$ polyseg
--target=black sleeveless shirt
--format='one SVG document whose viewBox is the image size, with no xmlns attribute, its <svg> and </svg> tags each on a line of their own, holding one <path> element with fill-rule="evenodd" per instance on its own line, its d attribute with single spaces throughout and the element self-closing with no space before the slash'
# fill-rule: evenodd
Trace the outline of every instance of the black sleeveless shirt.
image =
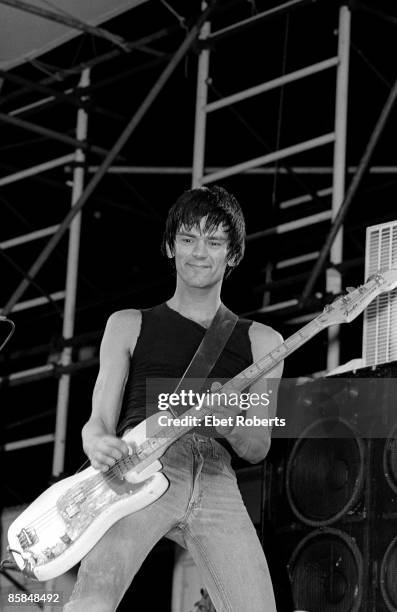
<svg viewBox="0 0 397 612">
<path fill-rule="evenodd" d="M 202 340 L 206 330 L 203 326 L 184 316 L 163 303 L 152 308 L 141 311 L 142 316 L 141 329 L 130 363 L 129 374 L 125 389 L 117 432 L 121 436 L 127 428 L 134 427 L 158 409 L 155 392 L 151 398 L 150 387 L 150 379 L 180 379 L 185 371 Z M 251 347 L 248 330 L 253 321 L 243 319 L 239 319 L 221 355 L 209 375 L 211 379 L 225 381 L 235 376 L 253 362 Z M 173 392 L 175 384 L 167 392 Z"/>
</svg>

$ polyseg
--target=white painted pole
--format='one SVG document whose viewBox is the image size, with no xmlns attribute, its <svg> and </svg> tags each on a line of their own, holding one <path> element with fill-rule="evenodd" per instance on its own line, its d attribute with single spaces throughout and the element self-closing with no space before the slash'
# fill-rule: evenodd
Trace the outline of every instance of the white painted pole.
<svg viewBox="0 0 397 612">
<path fill-rule="evenodd" d="M 39 306 L 48 303 L 48 298 L 45 296 L 39 296 L 41 297 L 33 298 L 20 302 L 15 305 L 12 310 L 13 313 L 24 310 Z M 63 300 L 65 297 L 65 291 L 58 291 L 48 295 L 52 301 Z"/>
<path fill-rule="evenodd" d="M 66 292 L 64 309 L 63 336 L 66 339 L 72 338 L 74 331 L 74 325 L 79 253 L 81 213 L 77 213 L 70 226 L 66 282 Z M 56 419 L 55 440 L 52 472 L 55 477 L 62 473 L 64 468 L 65 444 L 70 384 L 70 374 L 62 374 L 59 381 Z M 85 154 L 82 149 L 76 149 L 75 160 L 79 165 L 75 167 L 73 175 L 72 206 L 76 203 L 84 189 L 84 169 L 82 165 L 85 159 Z M 87 128 L 88 116 L 86 111 L 80 107 L 77 116 L 76 138 L 85 142 L 87 135 Z M 65 367 L 71 363 L 72 353 L 72 347 L 68 346 L 63 349 L 60 364 Z M 82 72 L 80 87 L 89 87 L 90 77 L 89 68 Z"/>
<path fill-rule="evenodd" d="M 282 159 L 334 142 L 335 137 L 333 132 L 331 132 L 320 136 L 267 154 L 229 167 L 214 173 L 205 175 L 201 180 L 201 184 L 205 184 L 218 181 L 220 179 L 238 174 L 250 169 Z"/>
<path fill-rule="evenodd" d="M 74 158 L 74 154 L 70 154 L 45 162 L 36 166 L 25 169 L 4 177 L 0 178 L 0 187 L 20 180 L 46 171 L 56 167 L 64 165 L 67 163 L 72 162 Z"/>
<path fill-rule="evenodd" d="M 106 173 L 111 174 L 165 175 L 190 175 L 192 171 L 191 166 L 111 166 Z M 333 175 L 333 166 L 289 166 L 290 170 L 299 175 Z M 272 175 L 276 173 L 285 175 L 289 173 L 286 168 L 280 167 L 277 169 L 274 167 L 258 167 L 246 170 L 245 174 L 264 175 Z M 368 173 L 380 175 L 397 175 L 397 166 L 373 166 L 368 169 Z M 218 172 L 226 167 L 214 166 L 206 166 L 207 173 Z M 87 173 L 92 174 L 98 172 L 99 166 L 91 165 L 86 168 Z M 331 187 L 328 191 L 322 190 L 317 191 L 317 195 L 328 195 L 333 192 Z M 357 170 L 357 166 L 351 166 L 347 168 L 347 174 L 354 174 Z M 65 174 L 72 174 L 72 168 L 65 166 Z M 312 199 L 310 194 L 304 202 Z"/>
<path fill-rule="evenodd" d="M 57 230 L 60 224 L 51 226 L 22 235 L 0 242 L 0 248 L 3 250 L 10 248 L 29 242 L 54 234 Z"/>
<path fill-rule="evenodd" d="M 293 72 L 236 93 L 211 103 L 207 104 L 206 109 L 208 113 L 231 105 L 241 101 L 301 79 L 333 67 L 338 65 L 338 57 L 333 57 L 323 61 L 306 67 Z"/>
<path fill-rule="evenodd" d="M 35 437 L 11 442 L 5 444 L 3 448 L 4 451 L 13 451 L 18 450 L 24 448 L 28 448 L 36 446 L 53 442 L 55 437 L 54 434 L 47 434 Z"/>
<path fill-rule="evenodd" d="M 332 217 L 335 218 L 343 201 L 345 194 L 346 148 L 347 126 L 348 96 L 349 62 L 350 32 L 350 12 L 347 6 L 341 6 L 339 14 L 338 49 L 339 62 L 337 70 L 335 117 L 334 167 L 333 178 Z M 328 327 L 327 371 L 339 366 L 340 356 L 339 326 Z M 333 243 L 330 253 L 331 264 L 336 265 L 342 263 L 343 253 L 343 227 L 341 227 Z M 332 267 L 327 270 L 326 285 L 327 291 L 336 294 L 340 293 L 342 288 L 342 281 L 340 273 Z"/>
<path fill-rule="evenodd" d="M 192 182 L 192 188 L 199 188 L 202 184 L 202 179 L 204 172 L 205 142 L 206 128 L 206 109 L 208 90 L 209 62 L 210 52 L 208 48 L 201 49 L 198 62 L 195 121 L 193 155 Z M 202 28 L 199 40 L 206 40 L 210 32 L 210 22 L 205 22 Z M 205 9 L 205 2 L 202 8 Z"/>
</svg>

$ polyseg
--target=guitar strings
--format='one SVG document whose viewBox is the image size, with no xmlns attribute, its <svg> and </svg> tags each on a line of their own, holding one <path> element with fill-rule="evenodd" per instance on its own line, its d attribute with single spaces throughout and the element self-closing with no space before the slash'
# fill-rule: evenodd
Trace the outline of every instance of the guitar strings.
<svg viewBox="0 0 397 612">
<path fill-rule="evenodd" d="M 106 472 L 102 475 L 98 474 L 93 477 L 97 476 L 96 481 L 85 491 L 88 496 L 92 495 L 102 487 L 108 480 L 108 482 L 121 477 L 117 471 L 118 467 L 129 457 L 122 457 L 120 460 L 116 460 L 115 464 Z M 41 515 L 37 517 L 25 527 L 26 529 L 31 528 L 40 528 L 47 523 L 60 514 L 59 513 L 58 508 L 53 506 Z M 153 442 L 151 445 L 147 440 L 136 450 L 129 456 L 131 462 L 132 457 L 140 459 L 139 454 L 139 450 L 146 446 L 152 446 Z M 161 439 L 163 436 L 156 432 L 150 439 Z M 248 371 L 252 369 L 252 365 L 245 369 Z M 74 502 L 73 495 L 70 499 L 70 503 Z M 164 446 L 163 442 L 156 450 Z M 175 427 L 171 426 L 171 430 L 175 430 Z M 131 469 L 137 465 L 133 463 Z M 77 499 L 78 494 L 76 494 L 74 499 Z M 147 459 L 150 455 L 143 458 Z M 241 376 L 245 371 L 240 374 Z"/>
<path fill-rule="evenodd" d="M 86 490 L 87 496 L 88 497 L 92 495 L 109 482 L 120 479 L 120 475 L 117 472 L 118 467 L 128 459 L 132 462 L 132 460 L 137 458 L 140 462 L 139 451 L 136 450 L 130 455 L 117 460 L 115 464 L 105 472 L 96 474 L 92 477 L 96 482 L 91 484 Z M 39 529 L 49 522 L 59 514 L 58 508 L 53 506 L 26 526 L 25 529 L 34 528 Z M 140 448 L 154 445 L 145 441 Z M 151 438 L 161 439 L 159 435 L 155 434 Z M 165 444 L 163 443 L 156 448 L 157 451 L 159 449 Z M 137 466 L 139 463 L 133 463 L 132 468 Z M 70 500 L 70 504 L 74 501 L 72 496 Z M 142 460 L 149 458 L 151 456 L 149 455 Z M 75 499 L 78 497 L 75 494 Z"/>
<path fill-rule="evenodd" d="M 95 474 L 91 477 L 93 481 L 85 490 L 87 497 L 93 494 L 109 482 L 115 480 L 120 477 L 115 471 L 124 458 L 122 458 L 115 463 L 107 472 Z M 54 517 L 60 515 L 57 506 L 53 506 L 45 512 L 29 524 L 28 524 L 26 528 L 41 528 L 45 523 L 50 521 Z M 78 498 L 78 493 L 73 495 L 68 502 L 72 503 Z M 80 486 L 77 484 L 73 486 Z"/>
<path fill-rule="evenodd" d="M 30 523 L 26 525 L 25 529 L 33 528 L 34 529 L 41 529 L 46 523 L 50 523 L 53 518 L 57 518 L 59 515 L 59 511 L 57 506 L 52 506 L 42 514 L 38 516 Z M 95 481 L 85 490 L 87 498 L 97 491 L 105 484 L 106 484 L 106 480 L 110 481 L 117 477 L 115 476 L 107 476 L 108 472 L 103 474 L 102 479 L 100 474 L 94 474 L 91 478 Z M 69 503 L 73 503 L 77 498 L 77 494 L 76 494 L 70 498 Z M 77 488 L 78 484 L 75 485 Z"/>
<path fill-rule="evenodd" d="M 116 479 L 121 479 L 117 470 L 121 464 L 128 460 L 132 463 L 131 470 L 139 464 L 139 462 L 150 458 L 150 453 L 142 458 L 139 455 L 146 451 L 145 446 L 154 452 L 164 446 L 168 441 L 161 432 L 153 434 L 150 439 L 146 439 L 139 447 L 132 451 L 131 455 L 124 457 L 116 461 L 114 465 L 106 472 L 93 475 L 92 478 L 96 478 L 96 482 L 86 489 L 87 496 L 92 495 L 104 485 L 106 481 L 111 482 Z M 41 528 L 59 515 L 58 507 L 53 506 L 37 517 L 30 523 L 26 525 L 25 529 L 33 528 L 37 529 Z M 153 449 L 154 440 L 167 440 Z M 180 432 L 180 427 L 168 426 L 171 430 Z M 134 464 L 133 459 L 138 459 L 138 462 Z M 70 503 L 73 503 L 73 495 L 70 499 Z"/>
<path fill-rule="evenodd" d="M 117 471 L 118 467 L 129 457 L 123 457 L 119 460 L 116 460 L 115 464 L 106 472 L 102 474 L 96 474 L 93 478 L 97 477 L 96 482 L 86 489 L 87 496 L 93 495 L 96 492 L 105 484 L 120 477 Z M 29 524 L 26 528 L 41 528 L 60 514 L 57 507 L 53 506 Z M 257 364 L 252 364 L 242 371 L 239 376 L 240 377 L 246 373 L 251 373 L 253 368 Z M 131 461 L 132 457 L 140 459 L 139 454 L 139 449 L 137 449 L 129 456 Z M 154 434 L 150 439 L 161 439 L 160 432 Z M 145 446 L 153 446 L 147 440 L 140 446 L 141 450 Z M 70 503 L 73 503 L 73 495 L 70 500 Z M 231 380 L 223 386 L 223 387 L 232 382 Z M 163 442 L 156 450 L 165 444 Z M 271 358 L 270 354 L 265 357 Z M 143 458 L 147 459 L 150 455 Z M 172 430 L 176 428 L 171 426 Z M 131 469 L 137 465 L 136 463 Z"/>
<path fill-rule="evenodd" d="M 122 457 L 120 460 L 116 460 L 115 464 L 106 472 L 102 474 L 99 473 L 91 477 L 97 481 L 85 490 L 88 497 L 96 493 L 102 486 L 106 485 L 106 481 L 111 481 L 121 478 L 117 470 L 121 464 L 125 462 L 127 459 L 138 458 L 138 463 L 133 464 L 131 468 L 136 467 L 141 459 L 139 456 L 139 451 L 144 449 L 145 446 L 153 447 L 153 440 L 163 439 L 163 434 L 159 432 L 153 434 L 150 439 L 152 442 L 147 439 L 130 455 L 126 457 Z M 37 529 L 41 528 L 59 516 L 59 509 L 54 505 L 41 515 L 37 517 L 25 527 L 27 529 L 32 528 Z M 175 428 L 175 426 L 169 426 L 171 430 L 176 431 L 180 434 L 180 428 Z M 155 450 L 160 449 L 165 443 L 161 443 Z M 247 371 L 252 370 L 253 364 L 246 369 Z M 70 499 L 70 503 L 74 502 L 73 495 Z M 149 454 L 142 459 L 144 460 L 150 457 Z M 74 498 L 77 499 L 78 495 L 77 493 Z M 240 375 L 244 374 L 245 370 Z M 189 431 L 190 427 L 187 428 Z"/>
<path fill-rule="evenodd" d="M 97 473 L 91 477 L 97 481 L 86 489 L 87 497 L 93 494 L 106 484 L 106 481 L 111 482 L 116 479 L 120 479 L 120 475 L 117 472 L 118 467 L 127 460 L 133 463 L 131 470 L 139 464 L 140 461 L 150 458 L 150 454 L 142 458 L 138 455 L 145 451 L 145 446 L 154 452 L 164 446 L 169 441 L 159 432 L 152 435 L 150 439 L 146 439 L 138 448 L 132 451 L 131 455 L 120 458 L 106 473 Z M 53 506 L 26 526 L 25 528 L 40 528 L 55 517 L 59 515 L 58 507 Z M 153 439 L 158 440 L 165 440 L 153 450 Z M 180 428 L 176 428 L 171 425 L 171 429 L 180 433 Z M 138 459 L 138 462 L 134 464 L 133 459 Z M 72 496 L 69 503 L 73 503 L 73 498 Z"/>
<path fill-rule="evenodd" d="M 27 524 L 26 529 L 32 528 L 37 530 L 43 528 L 47 524 L 51 523 L 53 519 L 58 518 L 60 513 L 56 506 L 53 506 L 37 518 L 28 525 Z M 106 474 L 93 476 L 95 483 L 85 490 L 85 502 L 89 501 L 90 497 L 97 492 L 108 483 L 117 478 L 117 475 L 110 475 Z M 72 505 L 75 502 L 72 496 L 69 501 Z M 76 494 L 74 498 L 78 498 Z"/>
</svg>

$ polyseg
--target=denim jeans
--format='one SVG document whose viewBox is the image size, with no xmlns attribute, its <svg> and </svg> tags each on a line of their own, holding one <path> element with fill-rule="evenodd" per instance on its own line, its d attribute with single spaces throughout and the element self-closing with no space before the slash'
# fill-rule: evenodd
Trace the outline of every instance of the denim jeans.
<svg viewBox="0 0 397 612">
<path fill-rule="evenodd" d="M 112 526 L 82 561 L 75 586 L 71 598 L 64 608 L 64 612 L 109 612 L 116 609 L 131 581 L 149 552 L 162 536 L 166 536 L 188 549 L 200 571 L 204 583 L 218 612 L 276 612 L 276 607 L 268 567 L 261 545 L 241 497 L 234 472 L 230 464 L 230 456 L 226 449 L 213 439 L 195 434 L 187 434 L 169 447 L 161 459 L 164 473 L 170 482 L 169 488 L 160 498 L 150 505 L 121 519 Z"/>
</svg>

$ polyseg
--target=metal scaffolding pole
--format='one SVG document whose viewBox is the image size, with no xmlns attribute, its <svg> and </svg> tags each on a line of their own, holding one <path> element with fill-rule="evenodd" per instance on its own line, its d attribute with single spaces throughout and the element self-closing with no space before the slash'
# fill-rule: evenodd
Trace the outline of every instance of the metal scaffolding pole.
<svg viewBox="0 0 397 612">
<path fill-rule="evenodd" d="M 108 174 L 159 175 L 191 175 L 192 171 L 191 166 L 113 166 L 108 169 Z M 289 168 L 294 174 L 303 175 L 333 175 L 334 170 L 332 166 L 289 166 Z M 278 168 L 274 167 L 258 167 L 251 169 L 245 171 L 244 175 L 273 175 L 277 172 L 279 174 L 287 174 L 288 170 L 284 167 Z M 397 166 L 373 166 L 367 170 L 370 174 L 379 175 L 397 175 Z M 303 196 L 299 196 L 280 203 L 280 208 L 287 208 L 294 205 L 310 201 L 313 199 L 310 193 Z M 332 188 L 330 187 L 316 191 L 317 197 L 323 197 L 332 193 Z M 224 170 L 225 166 L 210 166 L 205 168 L 207 174 Z M 87 167 L 87 172 L 92 174 L 97 172 L 98 166 L 92 165 Z M 354 166 L 347 167 L 347 174 L 354 174 L 358 168 Z M 68 164 L 65 168 L 65 173 L 72 173 L 72 167 Z"/>
<path fill-rule="evenodd" d="M 97 172 L 88 184 L 81 196 L 63 220 L 58 230 L 40 254 L 29 271 L 29 277 L 34 278 L 59 242 L 75 216 L 82 208 L 94 191 L 99 183 L 150 107 L 178 65 L 197 37 L 203 24 L 207 19 L 214 5 L 210 5 L 200 16 L 196 24 L 192 27 L 168 64 L 116 142 L 103 161 Z M 18 301 L 30 284 L 30 279 L 24 279 L 17 288 L 9 299 L 2 312 L 5 316 L 10 313 L 13 307 Z"/>
<path fill-rule="evenodd" d="M 333 168 L 332 217 L 334 220 L 344 200 L 345 188 L 347 123 L 348 101 L 349 64 L 350 36 L 350 27 L 351 17 L 349 8 L 341 5 L 339 15 L 338 44 L 338 52 L 339 62 L 337 70 L 335 117 L 335 139 Z M 343 261 L 343 231 L 341 227 L 331 248 L 330 255 L 331 266 L 326 271 L 326 289 L 328 293 L 340 294 L 342 287 L 342 279 L 340 271 L 335 267 Z M 340 364 L 340 351 L 339 326 L 333 326 L 328 328 L 327 370 L 332 370 Z"/>
<path fill-rule="evenodd" d="M 192 188 L 196 188 L 201 186 L 201 182 L 204 172 L 205 141 L 206 129 L 206 112 L 205 108 L 207 103 L 209 67 L 209 63 L 210 51 L 208 47 L 204 47 L 200 52 L 198 64 L 196 104 L 194 140 L 193 157 Z M 201 33 L 200 40 L 206 40 L 210 32 L 210 23 L 206 22 L 203 27 Z"/>
<path fill-rule="evenodd" d="M 35 133 L 45 136 L 72 146 L 81 148 L 84 150 L 88 150 L 105 157 L 109 152 L 105 149 L 85 142 L 80 143 L 74 138 L 70 137 L 65 134 L 58 132 L 40 125 L 35 124 L 9 115 L 5 113 L 0 113 L 0 121 Z"/>
<path fill-rule="evenodd" d="M 397 79 L 396 79 L 368 142 L 355 174 L 349 186 L 345 197 L 332 226 L 316 263 L 301 296 L 300 303 L 302 308 L 311 293 L 318 276 L 322 270 L 335 238 L 342 224 L 363 177 L 367 170 L 373 153 L 379 139 L 386 124 L 388 118 L 397 98 Z"/>
<path fill-rule="evenodd" d="M 67 340 L 73 337 L 77 286 L 80 237 L 81 223 L 81 212 L 74 217 L 70 225 L 66 282 L 66 293 L 64 307 L 63 330 L 63 338 Z M 56 477 L 63 473 L 65 451 L 67 419 L 70 385 L 70 373 L 65 373 L 60 376 L 58 390 L 55 435 L 52 474 Z M 77 149 L 75 155 L 76 166 L 73 174 L 72 207 L 76 204 L 84 189 L 84 169 L 85 155 L 82 149 Z M 76 138 L 80 141 L 85 141 L 87 134 L 88 115 L 85 109 L 81 108 L 78 112 L 77 117 Z M 72 360 L 72 346 L 65 346 L 62 351 L 60 362 L 61 366 L 68 366 Z M 90 72 L 87 68 L 82 74 L 79 86 L 83 88 L 89 86 L 90 80 Z"/>
<path fill-rule="evenodd" d="M 325 211 L 290 221 L 258 232 L 252 233 L 247 235 L 246 240 L 247 243 L 273 235 L 286 233 L 300 228 L 330 220 L 332 216 L 332 211 L 328 210 Z"/>
<path fill-rule="evenodd" d="M 207 112 L 211 112 L 231 105 L 251 97 L 267 92 L 284 85 L 318 73 L 334 67 L 338 65 L 338 57 L 331 57 L 331 58 L 292 72 L 244 90 L 233 94 L 210 103 L 206 107 Z"/>
<path fill-rule="evenodd" d="M 250 28 L 258 25 L 264 20 L 270 19 L 284 14 L 304 5 L 312 4 L 317 0 L 290 0 L 283 4 L 272 8 L 241 21 L 216 31 L 210 36 L 211 43 L 217 42 L 222 39 L 244 29 Z"/>
<path fill-rule="evenodd" d="M 49 227 L 22 235 L 0 242 L 0 249 L 2 250 L 13 247 L 42 238 L 55 233 L 59 226 L 60 225 L 49 226 Z"/>
<path fill-rule="evenodd" d="M 334 142 L 334 133 L 332 132 L 320 136 L 264 155 L 229 167 L 214 173 L 208 174 L 202 177 L 202 184 L 205 184 L 218 181 L 220 179 L 235 175 L 256 167 L 286 158 L 296 154 L 310 150 L 318 147 L 327 145 Z"/>
<path fill-rule="evenodd" d="M 81 101 L 79 91 L 73 88 L 68 92 L 58 91 L 47 86 L 24 78 L 11 72 L 0 69 L 0 77 L 20 85 L 29 87 L 30 90 L 39 92 L 50 97 L 45 100 L 46 101 L 40 105 L 57 102 L 59 103 L 63 102 L 70 104 L 78 108 L 84 107 L 88 110 L 107 117 L 120 120 L 121 116 L 97 105 L 93 104 L 87 100 Z M 35 106 L 33 105 L 29 107 L 25 110 L 29 110 Z M 11 112 L 10 115 L 15 115 L 19 113 Z"/>
<path fill-rule="evenodd" d="M 72 373 L 96 366 L 97 367 L 99 360 L 96 356 L 94 358 L 70 364 L 69 366 L 59 366 L 52 363 L 21 371 L 15 372 L 6 376 L 0 377 L 0 387 L 5 384 L 8 387 L 20 386 L 20 385 L 56 377 L 65 373 Z"/>
<path fill-rule="evenodd" d="M 13 313 L 32 308 L 46 304 L 51 301 L 51 303 L 61 300 L 65 299 L 65 291 L 60 291 L 49 294 L 48 297 L 44 296 L 30 299 L 25 301 L 19 302 L 14 306 Z"/>
<path fill-rule="evenodd" d="M 119 49 L 113 49 L 113 50 L 90 59 L 70 68 L 62 69 L 57 70 L 54 75 L 46 78 L 39 81 L 39 84 L 48 85 L 53 84 L 73 75 L 79 75 L 86 68 L 92 68 L 108 61 L 118 58 L 123 52 Z M 140 50 L 147 44 L 159 40 L 167 35 L 174 34 L 181 26 L 173 26 L 171 27 L 162 29 L 135 41 L 128 42 L 129 51 Z M 0 108 L 5 104 L 16 100 L 30 92 L 31 88 L 24 87 L 3 97 L 0 101 Z M 102 83 L 100 82 L 95 85 L 96 88 Z"/>
<path fill-rule="evenodd" d="M 37 174 L 66 164 L 66 163 L 73 162 L 74 158 L 74 154 L 70 154 L 63 156 L 43 163 L 29 168 L 24 169 L 10 175 L 0 178 L 0 186 L 3 186 Z"/>
</svg>

